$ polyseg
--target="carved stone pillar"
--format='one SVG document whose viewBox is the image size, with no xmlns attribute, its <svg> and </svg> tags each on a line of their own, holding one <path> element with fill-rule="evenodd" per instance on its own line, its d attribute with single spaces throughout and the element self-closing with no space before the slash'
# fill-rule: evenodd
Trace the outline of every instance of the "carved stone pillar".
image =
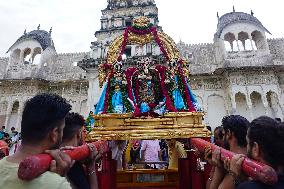
<svg viewBox="0 0 284 189">
<path fill-rule="evenodd" d="M 95 79 L 94 78 L 90 78 L 89 81 L 88 96 L 88 103 L 87 101 L 88 110 L 92 110 L 93 112 L 93 108 L 95 104 L 94 99 L 95 82 Z M 80 105 L 81 107 L 81 104 Z"/>
<path fill-rule="evenodd" d="M 22 49 L 20 53 L 20 58 L 19 63 L 23 63 L 24 61 L 24 51 Z"/>
<path fill-rule="evenodd" d="M 265 110 L 265 115 L 268 115 L 268 103 L 265 93 L 261 93 L 263 94 L 261 96 L 262 100 Z"/>
<path fill-rule="evenodd" d="M 249 112 L 250 116 L 249 114 L 250 120 L 253 120 L 254 119 L 252 107 L 252 103 L 250 97 L 246 96 L 246 99 L 249 110 Z"/>
<path fill-rule="evenodd" d="M 235 95 L 233 94 L 232 93 L 230 97 L 231 99 L 231 104 L 232 106 L 230 114 L 235 114 L 236 112 L 236 104 Z"/>
<path fill-rule="evenodd" d="M 13 104 L 12 103 L 11 101 L 12 100 L 8 101 L 8 107 L 6 113 L 6 118 L 5 122 L 6 130 L 9 130 L 8 125 L 9 120 L 11 115 L 12 109 Z"/>
<path fill-rule="evenodd" d="M 249 35 L 250 43 L 251 41 L 251 45 L 253 52 L 255 50 L 253 45 L 253 41 L 251 35 Z"/>
<path fill-rule="evenodd" d="M 16 129 L 17 130 L 19 131 L 21 127 L 22 114 L 24 106 L 24 102 L 20 101 L 19 103 L 19 107 L 18 112 L 16 126 L 15 125 Z"/>
<path fill-rule="evenodd" d="M 235 34 L 235 36 L 237 44 L 238 51 L 240 51 L 240 49 L 238 41 L 238 34 Z"/>
</svg>

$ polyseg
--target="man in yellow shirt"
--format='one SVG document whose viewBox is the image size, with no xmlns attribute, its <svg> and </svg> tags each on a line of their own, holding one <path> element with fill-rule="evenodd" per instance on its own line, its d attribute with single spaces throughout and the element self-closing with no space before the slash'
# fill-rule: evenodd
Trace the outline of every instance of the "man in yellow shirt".
<svg viewBox="0 0 284 189">
<path fill-rule="evenodd" d="M 24 108 L 22 116 L 21 129 L 22 143 L 17 152 L 13 155 L 5 158 L 0 161 L 0 183 L 1 189 L 39 189 L 37 188 L 46 189 L 70 189 L 71 187 L 69 183 L 64 176 L 65 176 L 71 165 L 71 160 L 69 156 L 58 150 L 52 150 L 58 148 L 62 140 L 63 130 L 65 126 L 65 117 L 72 107 L 63 98 L 56 95 L 40 94 L 27 101 Z M 51 164 L 50 171 L 45 173 L 31 181 L 23 181 L 19 179 L 17 174 L 18 172 L 19 163 L 26 158 L 32 155 L 40 154 L 43 153 L 49 153 L 54 159 Z"/>
<path fill-rule="evenodd" d="M 187 154 L 184 148 L 184 144 L 183 144 L 175 139 L 170 139 L 172 140 L 167 140 L 168 148 L 169 160 L 169 164 L 168 169 L 177 169 L 178 167 L 178 159 L 181 158 L 186 158 L 187 156 Z"/>
</svg>

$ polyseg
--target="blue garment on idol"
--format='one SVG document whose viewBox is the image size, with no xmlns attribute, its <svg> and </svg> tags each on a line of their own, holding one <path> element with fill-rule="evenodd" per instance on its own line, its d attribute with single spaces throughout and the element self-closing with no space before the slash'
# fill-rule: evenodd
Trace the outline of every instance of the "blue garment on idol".
<svg viewBox="0 0 284 189">
<path fill-rule="evenodd" d="M 119 89 L 119 91 L 115 91 L 112 97 L 112 101 L 113 111 L 116 113 L 124 113 L 124 109 L 123 102 L 122 93 Z"/>
<path fill-rule="evenodd" d="M 144 102 L 142 103 L 141 104 L 140 109 L 141 113 L 146 113 L 150 111 L 150 109 L 149 105 L 145 102 Z"/>
<path fill-rule="evenodd" d="M 187 86 L 190 96 L 190 98 L 197 112 L 198 110 L 198 112 L 202 111 L 202 109 L 196 98 L 196 96 L 194 95 L 188 82 L 186 81 Z"/>
<path fill-rule="evenodd" d="M 182 98 L 180 89 L 177 86 L 173 91 L 172 93 L 174 101 L 174 105 L 177 110 L 183 110 L 185 108 L 185 104 L 183 98 Z M 178 77 L 176 74 L 174 77 L 175 81 L 175 85 L 179 86 L 178 85 Z"/>
<path fill-rule="evenodd" d="M 104 104 L 106 96 L 107 86 L 108 86 L 108 82 L 106 82 L 106 83 L 103 90 L 99 100 L 97 104 L 96 108 L 94 112 L 95 115 L 100 114 L 104 111 L 104 105 L 106 104 Z"/>
</svg>

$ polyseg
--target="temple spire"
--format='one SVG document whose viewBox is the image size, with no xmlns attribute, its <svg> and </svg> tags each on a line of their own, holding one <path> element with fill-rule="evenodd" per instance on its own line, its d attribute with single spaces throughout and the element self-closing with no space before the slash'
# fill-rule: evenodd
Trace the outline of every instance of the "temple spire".
<svg viewBox="0 0 284 189">
<path fill-rule="evenodd" d="M 254 16 L 254 13 L 252 9 L 251 11 L 251 15 Z"/>
<path fill-rule="evenodd" d="M 40 30 L 41 25 L 39 24 L 37 28 L 37 30 Z"/>
<path fill-rule="evenodd" d="M 233 4 L 233 12 L 235 12 L 235 6 Z"/>
<path fill-rule="evenodd" d="M 50 36 L 52 33 L 53 28 L 51 27 L 49 31 Z"/>
<path fill-rule="evenodd" d="M 217 11 L 217 18 L 219 22 L 220 16 L 219 18 L 219 13 Z"/>
</svg>

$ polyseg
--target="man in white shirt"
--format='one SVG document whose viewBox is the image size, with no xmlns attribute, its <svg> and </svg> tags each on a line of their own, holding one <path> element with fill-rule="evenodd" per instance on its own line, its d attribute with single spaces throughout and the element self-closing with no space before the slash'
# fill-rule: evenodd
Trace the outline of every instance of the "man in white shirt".
<svg viewBox="0 0 284 189">
<path fill-rule="evenodd" d="M 160 149 L 159 140 L 143 140 L 142 143 L 141 151 L 142 153 L 142 161 L 149 162 L 157 162 L 161 161 Z M 147 167 L 145 168 L 151 168 L 158 169 L 160 166 L 156 164 L 149 164 L 145 166 Z"/>
</svg>

